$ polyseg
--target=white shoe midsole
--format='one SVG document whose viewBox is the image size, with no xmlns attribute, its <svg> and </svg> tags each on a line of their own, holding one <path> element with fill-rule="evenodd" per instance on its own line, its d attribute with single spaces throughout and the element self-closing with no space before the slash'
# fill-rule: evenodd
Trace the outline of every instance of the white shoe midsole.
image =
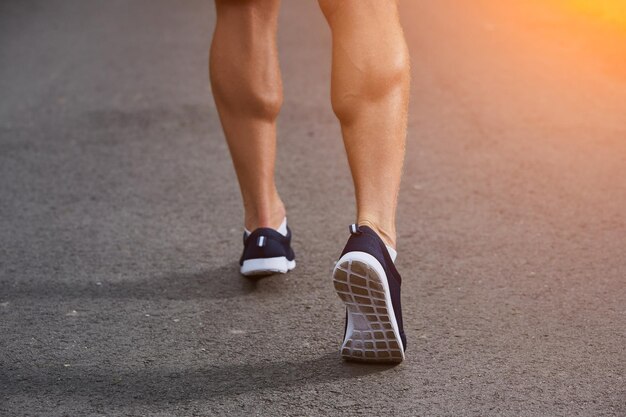
<svg viewBox="0 0 626 417">
<path fill-rule="evenodd" d="M 295 260 L 288 261 L 286 257 L 282 256 L 280 257 L 251 259 L 244 261 L 240 269 L 241 274 L 246 275 L 250 275 L 269 272 L 285 273 L 294 268 L 295 268 L 296 264 Z"/>
</svg>

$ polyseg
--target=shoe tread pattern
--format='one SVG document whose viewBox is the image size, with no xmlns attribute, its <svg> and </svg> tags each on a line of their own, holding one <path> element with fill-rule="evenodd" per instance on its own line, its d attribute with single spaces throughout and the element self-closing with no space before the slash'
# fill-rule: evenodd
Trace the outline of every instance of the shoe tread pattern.
<svg viewBox="0 0 626 417">
<path fill-rule="evenodd" d="M 369 362 L 400 362 L 404 359 L 401 344 L 396 337 L 390 317 L 392 313 L 388 307 L 381 278 L 377 272 L 365 262 L 354 260 L 349 260 L 342 263 L 335 268 L 333 276 L 334 287 L 338 295 L 346 305 L 348 314 L 352 320 L 353 328 L 352 334 L 347 334 L 341 349 L 343 359 Z"/>
</svg>

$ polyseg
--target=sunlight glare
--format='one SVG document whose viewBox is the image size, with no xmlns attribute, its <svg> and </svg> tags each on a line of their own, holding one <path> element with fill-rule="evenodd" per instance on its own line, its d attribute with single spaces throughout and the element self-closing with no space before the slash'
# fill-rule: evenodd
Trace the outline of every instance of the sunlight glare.
<svg viewBox="0 0 626 417">
<path fill-rule="evenodd" d="M 570 0 L 569 2 L 573 8 L 582 13 L 617 24 L 626 29 L 626 0 Z"/>
</svg>

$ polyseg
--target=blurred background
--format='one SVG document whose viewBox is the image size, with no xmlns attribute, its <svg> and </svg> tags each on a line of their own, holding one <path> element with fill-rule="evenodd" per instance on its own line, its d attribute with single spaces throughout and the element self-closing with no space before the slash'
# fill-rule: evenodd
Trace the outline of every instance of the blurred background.
<svg viewBox="0 0 626 417">
<path fill-rule="evenodd" d="M 329 104 L 330 34 L 315 1 L 283 0 L 278 38 L 286 96 L 279 123 L 277 179 L 294 231 L 298 268 L 288 275 L 250 282 L 237 271 L 243 217 L 237 185 L 208 85 L 207 58 L 215 16 L 212 1 L 123 0 L 2 0 L 0 8 L 0 415 L 315 415 L 360 414 L 439 415 L 626 415 L 626 253 L 626 2 L 622 0 L 437 0 L 402 0 L 399 7 L 412 58 L 412 89 L 407 157 L 399 207 L 399 269 L 403 277 L 403 305 L 409 343 L 408 360 L 395 368 L 343 364 L 337 353 L 343 330 L 343 306 L 332 290 L 330 273 L 354 216 L 352 186 L 338 126 Z"/>
</svg>

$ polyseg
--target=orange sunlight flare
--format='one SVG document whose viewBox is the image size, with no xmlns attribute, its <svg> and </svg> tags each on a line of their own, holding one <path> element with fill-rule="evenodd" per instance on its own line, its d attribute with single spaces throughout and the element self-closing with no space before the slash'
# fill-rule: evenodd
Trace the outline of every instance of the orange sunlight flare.
<svg viewBox="0 0 626 417">
<path fill-rule="evenodd" d="M 569 0 L 568 3 L 578 11 L 619 25 L 626 30 L 626 0 Z"/>
</svg>

